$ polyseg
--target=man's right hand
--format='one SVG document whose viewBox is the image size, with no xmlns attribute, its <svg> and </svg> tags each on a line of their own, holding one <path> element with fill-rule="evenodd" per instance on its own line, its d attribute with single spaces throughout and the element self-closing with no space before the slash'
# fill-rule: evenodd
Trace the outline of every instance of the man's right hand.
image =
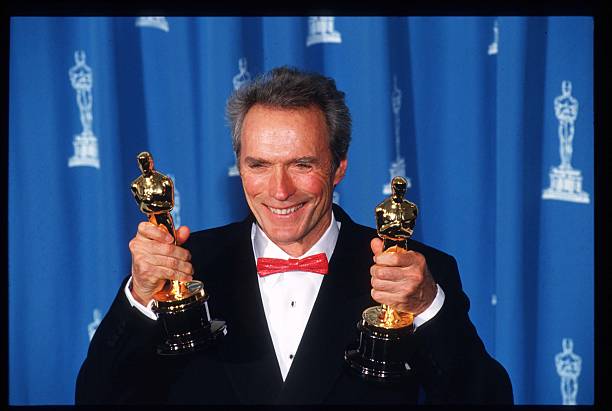
<svg viewBox="0 0 612 411">
<path fill-rule="evenodd" d="M 129 247 L 132 257 L 132 278 L 131 291 L 133 296 L 137 301 L 146 306 L 151 300 L 154 294 L 162 289 L 166 280 L 191 281 L 194 272 L 191 262 L 191 255 L 188 250 L 180 247 L 188 238 L 190 234 L 189 227 L 181 226 L 176 232 L 177 245 L 173 244 L 174 240 L 164 227 L 160 227 L 148 222 L 139 223 L 137 234 L 129 243 Z"/>
</svg>

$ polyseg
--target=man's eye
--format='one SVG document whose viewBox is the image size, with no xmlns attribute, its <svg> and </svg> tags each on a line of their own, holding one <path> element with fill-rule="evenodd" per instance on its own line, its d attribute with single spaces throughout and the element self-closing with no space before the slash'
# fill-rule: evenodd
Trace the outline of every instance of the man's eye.
<svg viewBox="0 0 612 411">
<path fill-rule="evenodd" d="M 296 167 L 302 170 L 308 170 L 312 169 L 312 165 L 309 163 L 296 163 Z"/>
</svg>

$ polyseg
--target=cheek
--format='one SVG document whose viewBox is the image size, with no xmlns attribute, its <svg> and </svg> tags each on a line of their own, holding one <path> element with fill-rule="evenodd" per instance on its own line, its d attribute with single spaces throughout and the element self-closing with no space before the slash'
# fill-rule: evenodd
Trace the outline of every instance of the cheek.
<svg viewBox="0 0 612 411">
<path fill-rule="evenodd" d="M 330 189 L 331 185 L 329 177 L 330 176 L 318 174 L 311 174 L 309 175 L 298 175 L 294 177 L 294 182 L 296 186 L 302 191 L 319 197 L 326 195 Z"/>
<path fill-rule="evenodd" d="M 242 174 L 242 182 L 244 190 L 249 197 L 255 197 L 265 191 L 266 187 L 266 179 L 264 176 L 260 176 L 249 174 Z"/>
</svg>

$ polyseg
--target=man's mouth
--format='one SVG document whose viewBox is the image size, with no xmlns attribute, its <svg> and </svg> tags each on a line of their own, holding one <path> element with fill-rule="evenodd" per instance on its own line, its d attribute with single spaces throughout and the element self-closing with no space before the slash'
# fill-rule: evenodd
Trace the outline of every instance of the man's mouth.
<svg viewBox="0 0 612 411">
<path fill-rule="evenodd" d="M 268 206 L 268 208 L 273 214 L 278 215 L 287 215 L 292 213 L 298 210 L 303 207 L 304 203 L 302 203 L 295 206 L 286 208 L 275 208 Z"/>
</svg>

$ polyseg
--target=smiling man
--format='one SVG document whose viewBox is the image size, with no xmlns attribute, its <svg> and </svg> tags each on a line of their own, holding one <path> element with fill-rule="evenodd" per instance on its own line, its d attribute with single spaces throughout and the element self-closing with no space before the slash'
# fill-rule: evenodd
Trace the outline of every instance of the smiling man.
<svg viewBox="0 0 612 411">
<path fill-rule="evenodd" d="M 235 92 L 228 101 L 227 112 L 245 196 L 251 212 L 244 221 L 191 234 L 187 226 L 177 229 L 177 246 L 166 231 L 144 221 L 131 241 L 132 269 L 96 333 L 77 380 L 76 403 L 283 404 L 513 403 L 512 390 L 506 370 L 487 353 L 468 315 L 469 301 L 463 292 L 455 260 L 450 255 L 408 239 L 409 252 L 386 254 L 375 230 L 354 223 L 340 207 L 332 204 L 333 189 L 345 177 L 352 119 L 343 97 L 331 78 L 281 66 Z M 229 332 L 214 348 L 174 358 L 155 355 L 155 345 L 160 337 L 155 315 L 151 310 L 152 297 L 168 279 L 204 281 L 212 313 L 227 322 Z M 352 372 L 344 363 L 344 350 L 356 337 L 356 321 L 374 301 L 413 313 L 415 329 L 411 346 L 405 353 L 411 372 L 403 381 L 389 384 L 367 381 Z M 287 266 L 279 271 L 268 270 L 271 259 L 285 260 Z M 317 261 L 316 270 L 297 261 Z"/>
<path fill-rule="evenodd" d="M 328 143 L 327 128 L 323 112 L 315 107 L 281 109 L 258 104 L 252 107 L 244 118 L 239 158 L 240 170 L 247 202 L 260 227 L 270 240 L 291 256 L 298 257 L 304 254 L 319 240 L 330 224 L 332 212 L 332 195 L 334 187 L 344 178 L 347 162 L 346 156 L 335 165 Z"/>
</svg>

